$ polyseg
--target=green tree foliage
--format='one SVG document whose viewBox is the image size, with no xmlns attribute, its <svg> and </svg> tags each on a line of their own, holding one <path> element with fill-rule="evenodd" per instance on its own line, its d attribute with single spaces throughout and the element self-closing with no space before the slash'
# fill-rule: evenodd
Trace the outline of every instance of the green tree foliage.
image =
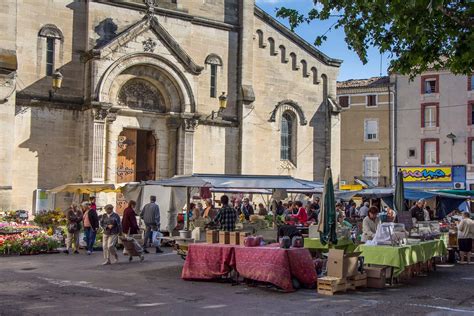
<svg viewBox="0 0 474 316">
<path fill-rule="evenodd" d="M 393 71 L 414 76 L 430 68 L 446 68 L 456 74 L 471 74 L 474 69 L 474 0 L 453 0 L 449 1 L 437 0 L 396 0 L 392 1 L 370 0 L 315 0 L 315 6 L 306 14 L 290 8 L 277 8 L 277 16 L 288 20 L 292 30 L 302 23 L 309 23 L 314 20 L 322 20 L 335 19 L 334 23 L 326 33 L 318 35 L 315 40 L 315 45 L 318 46 L 327 39 L 326 34 L 333 28 L 343 28 L 346 35 L 345 40 L 349 49 L 354 50 L 364 64 L 367 63 L 367 51 L 370 46 L 377 47 L 381 53 L 389 53 L 393 59 L 390 65 Z"/>
</svg>

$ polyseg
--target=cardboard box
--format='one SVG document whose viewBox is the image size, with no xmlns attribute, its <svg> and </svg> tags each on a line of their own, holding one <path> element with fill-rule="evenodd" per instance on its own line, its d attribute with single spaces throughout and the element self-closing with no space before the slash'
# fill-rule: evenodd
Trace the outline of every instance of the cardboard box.
<svg viewBox="0 0 474 316">
<path fill-rule="evenodd" d="M 230 232 L 226 231 L 220 231 L 219 234 L 219 243 L 222 244 L 230 244 Z"/>
<path fill-rule="evenodd" d="M 364 272 L 366 273 L 368 278 L 386 278 L 387 274 L 388 267 L 386 266 L 371 266 L 369 267 L 364 267 Z"/>
<path fill-rule="evenodd" d="M 327 268 L 328 272 L 327 275 L 333 277 L 341 278 L 345 278 L 353 276 L 358 273 L 358 258 L 361 253 L 357 252 L 348 254 L 344 254 L 344 250 L 330 249 L 328 256 Z"/>
<path fill-rule="evenodd" d="M 241 243 L 241 236 L 240 232 L 230 232 L 230 244 L 233 245 L 240 245 Z"/>
<path fill-rule="evenodd" d="M 367 287 L 370 288 L 385 288 L 386 280 L 386 278 L 367 278 Z"/>
<path fill-rule="evenodd" d="M 213 244 L 214 243 L 218 243 L 219 241 L 219 232 L 216 230 L 207 230 L 206 233 L 206 242 L 209 243 Z"/>
</svg>

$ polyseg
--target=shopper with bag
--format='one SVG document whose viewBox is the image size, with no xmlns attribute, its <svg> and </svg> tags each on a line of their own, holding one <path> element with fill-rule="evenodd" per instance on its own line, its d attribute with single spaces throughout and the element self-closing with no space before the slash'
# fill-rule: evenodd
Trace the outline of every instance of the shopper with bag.
<svg viewBox="0 0 474 316">
<path fill-rule="evenodd" d="M 103 265 L 111 264 L 111 257 L 114 257 L 116 262 L 118 262 L 118 257 L 117 252 L 115 247 L 117 243 L 118 237 L 122 230 L 121 225 L 120 216 L 113 211 L 113 207 L 110 203 L 104 207 L 106 214 L 103 214 L 100 223 L 101 227 L 104 229 L 103 238 L 103 250 L 105 261 Z"/>
<path fill-rule="evenodd" d="M 81 227 L 81 223 L 83 218 L 82 212 L 77 205 L 78 204 L 73 203 L 69 209 L 66 216 L 67 220 L 67 230 L 66 249 L 64 253 L 69 254 L 72 247 L 73 242 L 74 244 L 74 254 L 79 254 L 79 240 Z"/>
<path fill-rule="evenodd" d="M 160 232 L 160 211 L 159 207 L 156 203 L 156 196 L 151 195 L 150 198 L 150 203 L 146 204 L 143 208 L 140 214 L 140 218 L 142 219 L 146 227 L 145 231 L 144 242 L 143 248 L 145 253 L 150 253 L 146 249 L 148 245 L 148 241 L 156 247 L 156 253 L 160 253 L 164 252 L 160 248 L 160 243 L 157 241 L 153 241 L 157 234 L 153 232 Z"/>
<path fill-rule="evenodd" d="M 89 256 L 93 251 L 94 243 L 95 245 L 96 236 L 99 226 L 99 221 L 96 209 L 92 207 L 91 203 L 86 201 L 82 203 L 83 217 L 84 230 L 87 252 Z"/>
</svg>

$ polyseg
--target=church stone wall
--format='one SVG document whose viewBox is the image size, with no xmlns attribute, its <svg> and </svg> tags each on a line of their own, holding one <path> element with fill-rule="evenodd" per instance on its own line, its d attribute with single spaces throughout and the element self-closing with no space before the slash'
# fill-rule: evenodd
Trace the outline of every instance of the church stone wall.
<svg viewBox="0 0 474 316">
<path fill-rule="evenodd" d="M 13 168 L 13 198 L 12 209 L 32 209 L 33 201 L 33 190 L 38 189 L 50 189 L 63 184 L 81 181 L 82 153 L 82 112 L 76 111 L 38 107 L 23 107 L 17 106 L 15 121 L 15 144 Z"/>
</svg>

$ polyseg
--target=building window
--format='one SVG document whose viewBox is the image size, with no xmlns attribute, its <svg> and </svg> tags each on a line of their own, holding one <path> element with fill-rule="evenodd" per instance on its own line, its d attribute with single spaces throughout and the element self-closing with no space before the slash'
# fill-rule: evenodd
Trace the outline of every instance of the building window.
<svg viewBox="0 0 474 316">
<path fill-rule="evenodd" d="M 210 71 L 210 97 L 212 98 L 216 98 L 217 96 L 218 82 L 218 67 L 222 67 L 222 61 L 221 59 L 218 55 L 212 54 L 207 57 L 205 62 L 207 66 L 208 65 L 209 65 Z"/>
<path fill-rule="evenodd" d="M 468 76 L 468 90 L 470 91 L 474 91 L 474 74 L 472 74 Z"/>
<path fill-rule="evenodd" d="M 437 104 L 422 104 L 422 118 L 421 127 L 424 128 L 438 127 L 439 119 L 439 105 Z"/>
<path fill-rule="evenodd" d="M 310 77 L 309 76 L 307 62 L 305 60 L 301 60 L 302 68 L 302 74 L 304 78 Z"/>
<path fill-rule="evenodd" d="M 366 119 L 364 123 L 364 137 L 365 141 L 378 141 L 378 121 L 374 119 Z"/>
<path fill-rule="evenodd" d="M 376 106 L 377 104 L 377 96 L 375 95 L 367 95 L 367 106 Z"/>
<path fill-rule="evenodd" d="M 474 125 L 474 101 L 470 102 L 468 102 L 468 103 L 467 110 L 468 108 L 467 115 L 468 125 Z"/>
<path fill-rule="evenodd" d="M 287 111 L 287 112 L 283 113 L 281 123 L 281 148 L 280 152 L 281 160 L 286 160 L 295 163 L 296 157 L 295 158 L 296 135 L 296 118 L 292 113 Z"/>
<path fill-rule="evenodd" d="M 265 48 L 266 46 L 266 44 L 264 42 L 264 38 L 263 31 L 259 30 L 256 31 L 258 39 L 258 44 L 259 48 Z"/>
<path fill-rule="evenodd" d="M 349 106 L 349 96 L 340 96 L 339 99 L 339 105 L 343 108 L 348 108 Z"/>
<path fill-rule="evenodd" d="M 271 56 L 275 56 L 279 54 L 278 53 L 276 50 L 274 38 L 270 37 L 269 36 L 268 41 L 270 45 L 270 54 Z"/>
<path fill-rule="evenodd" d="M 468 164 L 473 164 L 473 160 L 474 154 L 473 152 L 474 148 L 474 139 L 473 137 L 469 137 L 468 140 Z"/>
<path fill-rule="evenodd" d="M 426 165 L 435 165 L 439 163 L 439 140 L 437 139 L 424 139 L 421 141 L 422 151 L 422 155 L 421 164 Z"/>
<path fill-rule="evenodd" d="M 286 55 L 286 50 L 285 46 L 281 45 L 279 47 L 281 55 L 281 63 L 287 63 L 288 61 L 288 59 Z"/>
<path fill-rule="evenodd" d="M 313 78 L 313 84 L 317 85 L 318 84 L 319 84 L 318 72 L 316 67 L 312 67 L 311 70 Z"/>
<path fill-rule="evenodd" d="M 211 69 L 210 86 L 210 97 L 215 98 L 217 97 L 217 65 L 213 64 L 212 66 L 211 64 Z"/>
<path fill-rule="evenodd" d="M 415 148 L 412 148 L 408 149 L 408 158 L 416 158 L 416 150 Z"/>
<path fill-rule="evenodd" d="M 439 93 L 439 75 L 433 75 L 431 76 L 422 76 L 421 79 L 421 94 L 428 94 Z"/>
<path fill-rule="evenodd" d="M 368 180 L 377 186 L 379 183 L 379 157 L 378 157 L 369 156 L 364 158 L 364 179 Z"/>
<path fill-rule="evenodd" d="M 297 58 L 296 54 L 292 52 L 291 54 L 290 52 L 290 56 L 292 65 L 292 70 L 299 70 L 298 61 L 297 63 Z"/>
<path fill-rule="evenodd" d="M 54 67 L 55 47 L 55 39 L 50 37 L 49 36 L 46 40 L 46 74 L 47 76 L 51 76 L 54 72 Z"/>
<path fill-rule="evenodd" d="M 47 24 L 41 28 L 38 34 L 39 38 L 44 38 L 44 41 L 41 41 L 41 45 L 39 48 L 39 53 L 42 55 L 40 59 L 44 61 L 45 73 L 47 76 L 51 76 L 54 72 L 56 68 L 60 68 L 56 64 L 57 59 L 57 55 L 61 56 L 62 44 L 64 40 L 64 36 L 59 28 L 52 24 Z M 59 63 L 63 62 L 60 59 Z"/>
</svg>

